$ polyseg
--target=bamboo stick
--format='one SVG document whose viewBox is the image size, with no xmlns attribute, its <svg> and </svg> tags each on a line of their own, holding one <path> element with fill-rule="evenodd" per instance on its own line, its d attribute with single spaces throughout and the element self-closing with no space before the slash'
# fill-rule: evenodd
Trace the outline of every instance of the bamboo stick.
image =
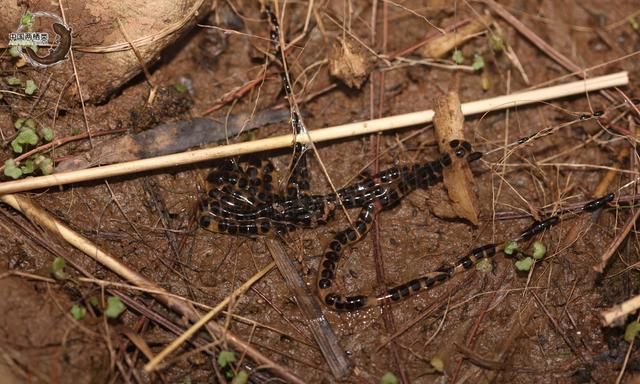
<svg viewBox="0 0 640 384">
<path fill-rule="evenodd" d="M 289 147 L 295 138 L 290 134 L 248 142 L 219 146 L 187 152 L 69 172 L 0 183 L 0 195 L 5 194 L 118 176 L 196 163 L 218 158 L 228 157 Z M 607 75 L 550 87 L 533 90 L 462 104 L 462 111 L 465 116 L 535 103 L 539 102 L 617 86 L 627 85 L 629 81 L 627 71 Z M 321 142 L 391 130 L 432 122 L 434 110 L 425 110 L 417 112 L 319 129 L 309 131 L 308 136 L 301 136 L 296 139 L 301 142 Z"/>
</svg>

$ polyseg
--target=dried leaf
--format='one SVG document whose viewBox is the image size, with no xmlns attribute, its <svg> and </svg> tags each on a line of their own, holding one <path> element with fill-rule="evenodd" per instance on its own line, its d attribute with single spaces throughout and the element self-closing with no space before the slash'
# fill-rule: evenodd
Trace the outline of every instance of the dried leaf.
<svg viewBox="0 0 640 384">
<path fill-rule="evenodd" d="M 338 39 L 332 47 L 329 58 L 329 71 L 332 76 L 337 78 L 351 88 L 355 88 L 359 89 L 368 77 L 373 67 L 374 61 L 369 53 L 362 47 L 356 43 L 349 40 Z"/>
</svg>

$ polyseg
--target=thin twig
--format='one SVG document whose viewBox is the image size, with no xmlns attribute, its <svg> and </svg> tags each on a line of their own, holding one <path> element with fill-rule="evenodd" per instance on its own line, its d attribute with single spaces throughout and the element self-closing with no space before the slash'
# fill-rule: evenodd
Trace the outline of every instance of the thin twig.
<svg viewBox="0 0 640 384">
<path fill-rule="evenodd" d="M 4 194 L 73 183 L 172 167 L 201 162 L 213 159 L 272 150 L 291 146 L 294 136 L 290 134 L 250 142 L 246 142 L 139 160 L 89 169 L 0 183 L 0 194 Z M 609 87 L 625 85 L 629 82 L 627 71 L 546 88 L 503 96 L 462 104 L 463 115 L 470 115 L 531 104 L 546 100 L 584 93 Z M 351 123 L 333 127 L 308 131 L 308 135 L 297 136 L 298 142 L 307 143 L 311 141 L 315 143 L 391 130 L 431 122 L 434 113 L 433 109 L 361 122 Z"/>
</svg>

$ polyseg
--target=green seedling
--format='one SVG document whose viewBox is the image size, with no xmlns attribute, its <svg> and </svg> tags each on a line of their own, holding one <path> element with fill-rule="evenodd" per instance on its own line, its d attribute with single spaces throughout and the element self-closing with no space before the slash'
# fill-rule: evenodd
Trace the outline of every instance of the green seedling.
<svg viewBox="0 0 640 384">
<path fill-rule="evenodd" d="M 6 78 L 6 80 L 7 84 L 13 86 L 22 85 L 22 81 L 19 78 L 15 77 L 8 77 L 10 78 Z"/>
<path fill-rule="evenodd" d="M 23 126 L 20 130 L 15 138 L 11 143 L 12 150 L 16 153 L 23 153 L 23 145 L 33 145 L 38 144 L 39 138 L 35 131 L 31 127 Z"/>
<path fill-rule="evenodd" d="M 236 357 L 234 352 L 232 351 L 222 351 L 218 354 L 217 361 L 218 365 L 222 368 L 224 368 L 228 366 L 232 363 L 236 361 Z"/>
<path fill-rule="evenodd" d="M 55 257 L 51 265 L 51 272 L 53 277 L 57 280 L 63 280 L 67 279 L 67 275 L 64 269 L 65 269 L 65 261 L 64 259 L 60 257 Z"/>
<path fill-rule="evenodd" d="M 632 343 L 633 341 L 637 336 L 640 331 L 640 322 L 636 321 L 633 321 L 626 326 L 624 336 L 624 340 L 629 343 Z"/>
<path fill-rule="evenodd" d="M 20 168 L 21 172 L 25 175 L 30 174 L 34 172 L 34 161 L 31 159 L 29 159 L 24 162 L 24 163 Z"/>
<path fill-rule="evenodd" d="M 380 384 L 396 384 L 398 383 L 398 379 L 397 378 L 394 374 L 390 372 L 386 372 L 381 378 L 380 380 Z"/>
<path fill-rule="evenodd" d="M 26 81 L 24 90 L 25 94 L 30 95 L 32 95 L 35 91 L 37 88 L 34 81 L 29 79 L 29 80 Z"/>
<path fill-rule="evenodd" d="M 97 296 L 91 296 L 89 299 L 89 304 L 95 308 L 98 309 L 100 308 L 100 304 L 99 300 Z"/>
<path fill-rule="evenodd" d="M 546 252 L 546 246 L 540 241 L 535 241 L 532 246 L 532 257 L 536 260 L 540 260 L 545 256 Z"/>
<path fill-rule="evenodd" d="M 4 175 L 13 179 L 17 179 L 21 177 L 23 173 L 20 167 L 16 166 L 15 162 L 13 159 L 9 159 L 5 161 L 4 166 Z"/>
<path fill-rule="evenodd" d="M 504 40 L 502 36 L 496 34 L 492 34 L 490 37 L 489 41 L 489 45 L 492 51 L 497 52 L 495 53 L 502 52 L 504 49 Z"/>
<path fill-rule="evenodd" d="M 485 67 L 485 63 L 483 58 L 481 55 L 477 54 L 475 54 L 473 59 L 472 68 L 476 71 L 478 71 L 484 68 Z"/>
<path fill-rule="evenodd" d="M 186 93 L 188 90 L 186 86 L 184 84 L 180 83 L 175 83 L 174 86 L 175 90 L 180 93 Z"/>
<path fill-rule="evenodd" d="M 512 255 L 517 251 L 518 247 L 518 245 L 516 241 L 509 241 L 511 242 L 507 243 L 504 249 L 504 253 L 507 255 L 511 256 Z"/>
<path fill-rule="evenodd" d="M 242 370 L 233 378 L 232 383 L 233 384 L 246 384 L 248 381 L 249 375 L 247 371 L 243 370 Z"/>
<path fill-rule="evenodd" d="M 86 315 L 87 311 L 85 307 L 75 304 L 74 304 L 71 309 L 70 311 L 73 318 L 78 321 L 83 319 Z"/>
<path fill-rule="evenodd" d="M 40 130 L 40 134 L 43 139 L 44 140 L 48 142 L 52 141 L 54 139 L 55 135 L 54 131 L 50 128 L 48 127 L 46 127 Z"/>
<path fill-rule="evenodd" d="M 532 257 L 526 257 L 525 259 L 519 260 L 515 262 L 515 265 L 518 271 L 529 271 L 533 265 L 534 261 Z"/>
<path fill-rule="evenodd" d="M 53 160 L 50 158 L 40 154 L 39 154 L 34 157 L 34 158 L 33 162 L 35 167 L 40 170 L 40 172 L 44 175 L 48 175 L 52 173 L 53 173 Z"/>
<path fill-rule="evenodd" d="M 20 20 L 20 24 L 24 26 L 30 27 L 33 21 L 33 14 L 30 12 L 26 12 L 21 18 Z"/>
<path fill-rule="evenodd" d="M 464 62 L 464 58 L 462 53 L 459 49 L 455 49 L 452 55 L 452 60 L 458 65 L 462 64 Z"/>
<path fill-rule="evenodd" d="M 107 299 L 107 306 L 104 312 L 105 316 L 109 318 L 117 318 L 127 308 L 118 297 L 114 296 L 109 296 Z"/>
<path fill-rule="evenodd" d="M 489 273 L 493 271 L 493 264 L 489 258 L 484 258 L 479 260 L 476 264 L 476 270 L 483 273 Z"/>
</svg>

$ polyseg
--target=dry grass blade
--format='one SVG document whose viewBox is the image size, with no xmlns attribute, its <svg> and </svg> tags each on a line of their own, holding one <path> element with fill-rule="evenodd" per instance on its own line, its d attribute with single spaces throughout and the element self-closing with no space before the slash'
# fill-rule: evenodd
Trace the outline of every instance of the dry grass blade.
<svg viewBox="0 0 640 384">
<path fill-rule="evenodd" d="M 110 165 L 102 167 L 0 183 L 0 194 L 4 194 L 24 191 L 130 174 L 202 162 L 208 160 L 290 147 L 294 139 L 292 134 L 265 139 L 215 147 L 176 154 Z M 518 93 L 462 104 L 463 115 L 470 115 L 500 110 L 583 93 L 628 84 L 628 75 L 625 71 L 612 74 L 555 86 Z M 299 135 L 298 142 L 321 142 L 391 130 L 431 122 L 434 114 L 433 110 L 422 111 L 309 131 L 307 135 Z"/>
<path fill-rule="evenodd" d="M 634 215 L 629 218 L 622 229 L 617 235 L 613 242 L 609 246 L 606 252 L 601 255 L 601 262 L 597 265 L 593 267 L 594 271 L 601 273 L 603 272 L 609 260 L 613 255 L 621 244 L 624 239 L 625 239 L 640 217 L 640 210 L 637 210 Z"/>
<path fill-rule="evenodd" d="M 344 350 L 339 344 L 337 338 L 330 325 L 324 316 L 316 298 L 309 290 L 303 279 L 299 275 L 291 260 L 287 255 L 280 242 L 274 239 L 266 239 L 265 242 L 281 273 L 288 287 L 293 293 L 296 299 L 296 302 L 306 320 L 307 325 L 317 343 L 320 350 L 334 376 L 339 379 L 345 377 L 350 373 L 352 366 Z"/>
</svg>

